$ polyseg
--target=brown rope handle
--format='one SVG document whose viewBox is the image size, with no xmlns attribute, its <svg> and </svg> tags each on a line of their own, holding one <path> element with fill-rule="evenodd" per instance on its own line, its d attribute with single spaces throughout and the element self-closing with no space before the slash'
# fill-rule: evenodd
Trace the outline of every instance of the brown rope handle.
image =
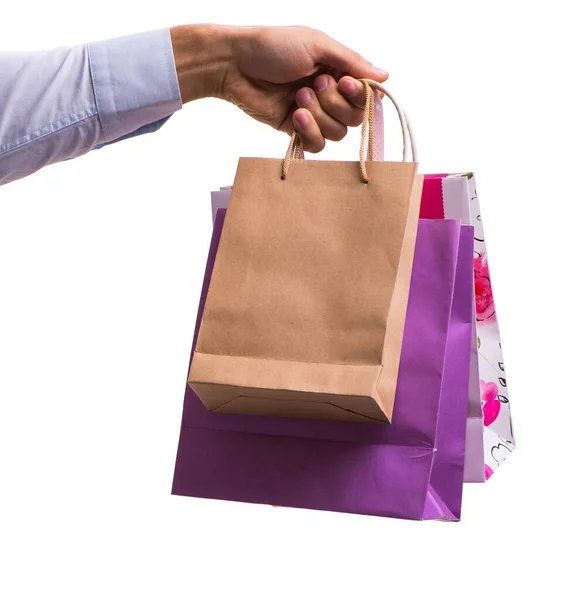
<svg viewBox="0 0 573 600">
<path fill-rule="evenodd" d="M 364 111 L 364 116 L 362 124 L 360 148 L 359 156 L 360 160 L 360 172 L 363 183 L 368 183 L 368 177 L 366 169 L 365 146 L 368 145 L 368 151 L 367 160 L 371 162 L 373 159 L 374 121 L 374 99 L 372 87 L 366 84 L 366 101 Z"/>
<path fill-rule="evenodd" d="M 374 94 L 373 89 L 381 91 L 393 104 L 397 111 L 401 126 L 403 141 L 403 153 L 402 160 L 406 161 L 408 145 L 411 151 L 412 162 L 418 162 L 417 155 L 417 150 L 412 129 L 408 119 L 401 106 L 382 84 L 368 79 L 360 79 L 366 86 L 366 102 L 362 126 L 360 150 L 360 172 L 363 183 L 368 183 L 368 178 L 365 155 L 366 145 L 368 150 L 368 161 L 373 161 L 374 143 Z M 301 142 L 295 131 L 291 137 L 287 153 L 283 162 L 281 178 L 286 179 L 287 173 L 292 160 L 301 158 Z"/>
<path fill-rule="evenodd" d="M 369 84 L 365 84 L 366 90 L 366 102 L 364 110 L 364 116 L 362 124 L 360 151 L 360 170 L 362 181 L 367 184 L 368 178 L 366 168 L 366 160 L 373 161 L 374 138 L 374 93 L 372 88 Z M 291 136 L 289 144 L 282 168 L 281 178 L 285 180 L 292 160 L 300 158 L 301 146 L 301 142 L 299 137 L 295 130 Z M 367 160 L 365 156 L 366 145 L 368 154 Z"/>
</svg>

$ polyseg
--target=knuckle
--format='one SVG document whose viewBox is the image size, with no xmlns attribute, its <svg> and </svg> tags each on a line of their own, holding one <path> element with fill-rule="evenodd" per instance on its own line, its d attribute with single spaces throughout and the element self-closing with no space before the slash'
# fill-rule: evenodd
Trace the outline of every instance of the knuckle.
<svg viewBox="0 0 573 600">
<path fill-rule="evenodd" d="M 363 113 L 362 111 L 358 112 L 357 111 L 353 111 L 348 123 L 349 126 L 355 127 L 363 123 Z"/>
<path fill-rule="evenodd" d="M 303 87 L 297 91 L 295 98 L 298 105 L 302 107 L 303 106 L 310 106 L 316 103 L 316 97 L 313 90 L 308 87 Z"/>
<path fill-rule="evenodd" d="M 320 96 L 320 103 L 323 109 L 328 113 L 332 115 L 338 115 L 343 113 L 345 108 L 346 102 L 337 90 L 336 87 L 330 87 Z"/>
<path fill-rule="evenodd" d="M 347 128 L 345 127 L 340 127 L 333 131 L 329 137 L 330 140 L 337 142 L 342 140 L 347 134 Z"/>
<path fill-rule="evenodd" d="M 325 139 L 323 137 L 310 139 L 306 142 L 303 141 L 303 149 L 311 153 L 318 153 L 324 149 L 325 145 Z"/>
</svg>

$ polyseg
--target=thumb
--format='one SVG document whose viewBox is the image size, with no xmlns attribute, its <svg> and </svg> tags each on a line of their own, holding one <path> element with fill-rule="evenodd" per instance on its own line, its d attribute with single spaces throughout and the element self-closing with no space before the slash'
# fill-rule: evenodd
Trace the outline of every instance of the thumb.
<svg viewBox="0 0 573 600">
<path fill-rule="evenodd" d="M 383 82 L 387 80 L 390 75 L 385 71 L 375 66 L 359 54 L 334 40 L 326 35 L 321 33 L 320 38 L 315 44 L 316 60 L 323 65 L 335 68 L 355 78 L 369 78 L 379 82 Z"/>
</svg>

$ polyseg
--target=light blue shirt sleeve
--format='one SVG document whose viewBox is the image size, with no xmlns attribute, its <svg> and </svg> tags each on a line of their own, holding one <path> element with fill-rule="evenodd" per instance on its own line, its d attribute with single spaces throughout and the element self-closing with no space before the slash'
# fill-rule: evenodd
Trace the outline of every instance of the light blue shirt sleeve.
<svg viewBox="0 0 573 600">
<path fill-rule="evenodd" d="M 182 107 L 169 28 L 47 52 L 0 52 L 0 185 L 24 177 L 47 165 L 79 156 L 107 144 L 159 129 L 171 115 Z"/>
</svg>

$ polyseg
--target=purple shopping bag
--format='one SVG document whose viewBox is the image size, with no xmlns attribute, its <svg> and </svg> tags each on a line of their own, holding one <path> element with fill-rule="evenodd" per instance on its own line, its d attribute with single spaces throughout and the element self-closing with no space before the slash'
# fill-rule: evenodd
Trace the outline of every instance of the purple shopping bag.
<svg viewBox="0 0 573 600">
<path fill-rule="evenodd" d="M 187 385 L 180 439 L 172 490 L 173 494 L 413 519 L 459 519 L 462 493 L 472 312 L 472 227 L 462 227 L 458 221 L 420 221 L 393 421 L 391 425 L 273 418 L 208 412 Z M 218 210 L 197 320 L 196 337 L 214 263 L 225 211 Z"/>
</svg>

